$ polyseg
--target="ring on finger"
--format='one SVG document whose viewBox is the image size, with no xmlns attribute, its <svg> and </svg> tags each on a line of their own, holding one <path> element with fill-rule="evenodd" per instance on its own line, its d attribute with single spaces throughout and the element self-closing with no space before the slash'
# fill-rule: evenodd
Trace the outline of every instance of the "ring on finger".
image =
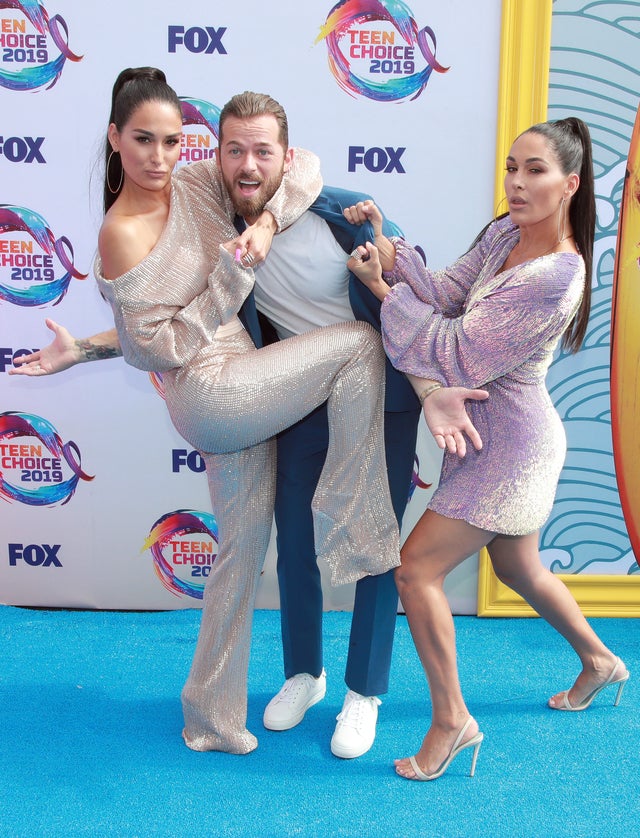
<svg viewBox="0 0 640 838">
<path fill-rule="evenodd" d="M 252 264 L 254 262 L 255 258 L 253 254 L 249 252 L 247 252 L 243 258 L 248 264 Z"/>
<path fill-rule="evenodd" d="M 363 260 L 361 255 L 358 249 L 356 248 L 351 252 L 350 257 L 353 258 L 358 261 L 362 262 Z"/>
</svg>

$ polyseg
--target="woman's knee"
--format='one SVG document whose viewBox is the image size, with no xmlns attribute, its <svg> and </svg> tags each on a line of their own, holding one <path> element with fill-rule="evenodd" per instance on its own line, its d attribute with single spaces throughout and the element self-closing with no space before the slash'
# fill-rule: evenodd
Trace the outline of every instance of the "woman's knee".
<svg viewBox="0 0 640 838">
<path fill-rule="evenodd" d="M 436 579 L 430 571 L 430 565 L 426 557 L 411 550 L 403 548 L 401 552 L 401 564 L 395 569 L 394 574 L 395 581 L 399 596 L 402 598 L 405 592 L 410 592 L 412 589 L 435 583 Z"/>
</svg>

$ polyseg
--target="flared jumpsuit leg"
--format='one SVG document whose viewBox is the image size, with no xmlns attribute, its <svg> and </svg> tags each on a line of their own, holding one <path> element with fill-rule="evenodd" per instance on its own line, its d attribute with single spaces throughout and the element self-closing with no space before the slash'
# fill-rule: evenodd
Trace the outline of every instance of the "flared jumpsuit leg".
<svg viewBox="0 0 640 838">
<path fill-rule="evenodd" d="M 185 723 L 183 734 L 186 743 L 192 750 L 218 750 L 242 754 L 257 748 L 257 738 L 246 729 L 247 705 L 247 678 L 253 610 L 260 576 L 271 533 L 275 480 L 275 440 L 268 441 L 236 452 L 204 455 L 212 504 L 218 525 L 219 550 L 205 587 L 200 632 L 188 680 L 182 692 L 182 700 Z"/>
<path fill-rule="evenodd" d="M 198 448 L 204 453 L 213 505 L 219 528 L 219 552 L 206 584 L 200 632 L 192 667 L 182 695 L 185 719 L 184 740 L 194 750 L 220 750 L 245 754 L 258 744 L 246 728 L 247 673 L 253 605 L 269 539 L 273 510 L 275 478 L 275 442 L 270 438 L 327 400 L 329 423 L 329 450 L 313 501 L 316 552 L 329 563 L 333 585 L 386 571 L 399 564 L 399 536 L 386 477 L 383 427 L 384 357 L 378 333 L 365 323 L 347 323 L 316 330 L 261 349 L 230 356 L 208 391 L 204 382 L 199 381 L 198 404 L 202 423 L 209 417 L 209 430 L 203 433 Z"/>
</svg>

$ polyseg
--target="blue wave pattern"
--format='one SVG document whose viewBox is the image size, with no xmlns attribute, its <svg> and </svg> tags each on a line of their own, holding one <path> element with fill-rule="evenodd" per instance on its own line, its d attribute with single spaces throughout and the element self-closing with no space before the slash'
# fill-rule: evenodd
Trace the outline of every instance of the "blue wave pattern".
<svg viewBox="0 0 640 838">
<path fill-rule="evenodd" d="M 547 378 L 549 390 L 567 431 L 568 451 L 552 513 L 541 533 L 541 558 L 555 573 L 630 574 L 640 571 L 631 549 L 618 496 L 612 449 L 609 376 L 611 307 L 615 246 L 620 203 L 628 151 L 640 95 L 640 71 L 636 60 L 640 50 L 640 20 L 638 3 L 574 0 L 554 0 L 553 7 L 549 99 L 549 120 L 574 115 L 588 123 L 592 135 L 596 183 L 597 219 L 591 316 L 584 347 L 575 357 L 560 352 L 552 365 Z"/>
</svg>

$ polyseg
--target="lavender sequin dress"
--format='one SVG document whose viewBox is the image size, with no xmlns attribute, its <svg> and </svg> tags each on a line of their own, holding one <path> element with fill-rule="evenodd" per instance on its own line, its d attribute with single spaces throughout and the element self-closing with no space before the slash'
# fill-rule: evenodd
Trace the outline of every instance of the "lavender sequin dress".
<svg viewBox="0 0 640 838">
<path fill-rule="evenodd" d="M 502 265 L 519 238 L 519 229 L 506 218 L 493 222 L 478 244 L 449 268 L 439 271 L 428 271 L 419 255 L 401 240 L 394 239 L 397 251 L 395 269 L 384 278 L 394 287 L 382 304 L 383 340 L 388 355 L 397 369 L 446 384 L 487 389 L 490 398 L 484 402 L 468 401 L 468 412 L 484 443 L 481 452 L 469 447 L 463 459 L 445 452 L 439 485 L 428 506 L 444 516 L 463 520 L 482 529 L 508 535 L 528 534 L 540 528 L 550 513 L 566 451 L 565 431 L 544 383 L 556 344 L 575 314 L 583 293 L 585 273 L 583 258 L 570 252 L 543 256 L 501 272 Z"/>
</svg>

